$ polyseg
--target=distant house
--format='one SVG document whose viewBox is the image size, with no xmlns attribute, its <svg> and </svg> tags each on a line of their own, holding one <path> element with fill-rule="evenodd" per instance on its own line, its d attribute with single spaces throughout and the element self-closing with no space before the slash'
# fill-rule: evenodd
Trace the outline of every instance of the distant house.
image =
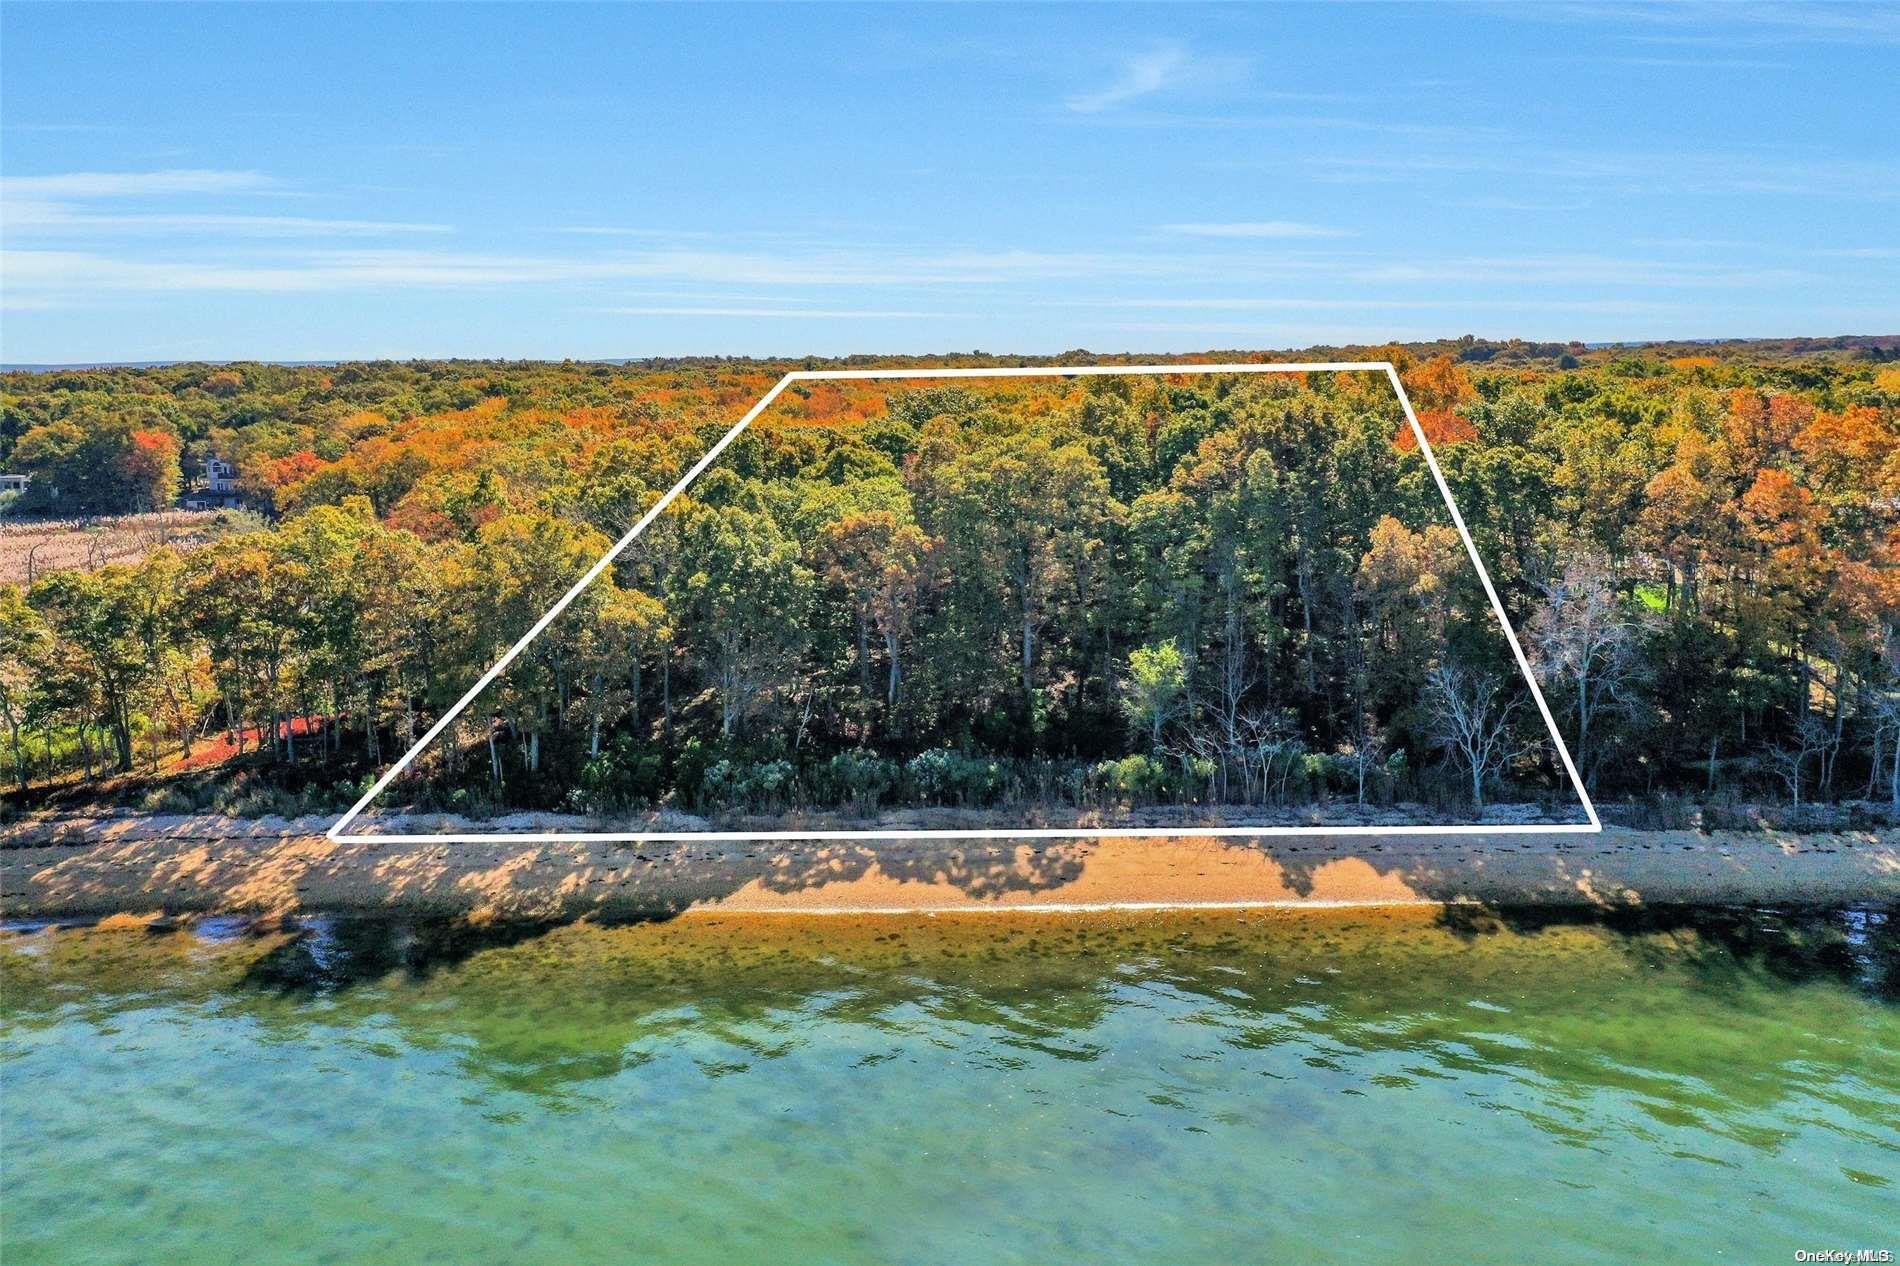
<svg viewBox="0 0 1900 1266">
<path fill-rule="evenodd" d="M 207 456 L 203 462 L 203 480 L 205 490 L 211 493 L 231 493 L 236 491 L 237 483 L 237 470 L 234 464 L 215 456 Z"/>
<path fill-rule="evenodd" d="M 188 510 L 240 509 L 244 505 L 237 487 L 237 470 L 234 464 L 216 456 L 207 456 L 202 461 L 200 482 L 181 497 L 179 505 Z"/>
<path fill-rule="evenodd" d="M 27 489 L 32 480 L 32 476 L 25 474 L 0 474 L 0 494 L 15 493 L 24 493 Z"/>
</svg>

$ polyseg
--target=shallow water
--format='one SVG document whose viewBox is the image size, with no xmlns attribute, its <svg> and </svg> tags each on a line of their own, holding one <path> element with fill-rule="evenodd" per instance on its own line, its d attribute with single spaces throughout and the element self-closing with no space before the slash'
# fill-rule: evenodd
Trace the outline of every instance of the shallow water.
<svg viewBox="0 0 1900 1266">
<path fill-rule="evenodd" d="M 1615 924 L 1413 912 L 681 920 L 635 927 L 462 930 L 443 925 L 317 919 L 289 932 L 258 932 L 232 920 L 171 932 L 22 928 L 0 937 L 0 1257 L 7 1262 L 822 1262 L 1283 1261 L 1316 1254 L 1407 1262 L 1790 1260 L 1796 1249 L 1900 1246 L 1900 920 L 1871 910 L 1799 915 L 1664 911 Z"/>
</svg>

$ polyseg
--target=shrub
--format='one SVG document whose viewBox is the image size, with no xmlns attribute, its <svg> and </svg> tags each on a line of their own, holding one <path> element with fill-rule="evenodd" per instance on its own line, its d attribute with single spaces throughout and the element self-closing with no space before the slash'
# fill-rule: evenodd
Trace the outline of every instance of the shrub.
<svg viewBox="0 0 1900 1266">
<path fill-rule="evenodd" d="M 305 797 L 286 788 L 268 785 L 255 785 L 220 797 L 216 811 L 233 817 L 256 818 L 274 815 L 288 818 L 299 816 L 308 811 Z"/>
<path fill-rule="evenodd" d="M 903 771 L 895 761 L 861 750 L 834 754 L 815 774 L 815 793 L 822 802 L 829 804 L 850 804 L 874 807 L 897 786 Z"/>
<path fill-rule="evenodd" d="M 1341 762 L 1328 754 L 1310 752 L 1303 755 L 1297 763 L 1294 775 L 1289 781 L 1288 796 L 1290 803 L 1324 797 L 1332 787 L 1331 777 L 1335 769 Z"/>
<path fill-rule="evenodd" d="M 1383 767 L 1384 781 L 1382 788 L 1383 794 L 1388 801 L 1402 798 L 1412 792 L 1412 780 L 1414 776 L 1406 750 L 1401 747 L 1389 756 Z"/>
<path fill-rule="evenodd" d="M 485 820 L 495 816 L 496 806 L 487 791 L 466 787 L 457 787 L 450 792 L 443 806 L 448 812 L 473 820 Z"/>
<path fill-rule="evenodd" d="M 1650 794 L 1633 800 L 1614 815 L 1619 824 L 1642 830 L 1693 830 L 1702 820 L 1696 804 L 1688 798 L 1677 794 L 1663 792 Z"/>
<path fill-rule="evenodd" d="M 713 745 L 709 745 L 696 736 L 689 736 L 681 745 L 675 761 L 672 784 L 697 808 L 706 807 L 703 797 L 707 774 L 720 755 Z"/>
<path fill-rule="evenodd" d="M 948 749 L 932 749 L 914 757 L 905 765 L 905 772 L 917 797 L 931 803 L 956 803 L 975 806 L 988 805 L 1003 789 L 1007 780 L 1001 765 L 993 759 L 971 756 Z"/>
<path fill-rule="evenodd" d="M 1020 785 L 1014 788 L 1040 805 L 1067 804 L 1081 805 L 1089 800 L 1094 767 L 1088 762 L 1072 760 L 1039 760 L 1030 763 L 1027 776 L 1014 780 Z"/>
<path fill-rule="evenodd" d="M 794 780 L 794 765 L 783 759 L 761 761 L 721 758 L 707 767 L 700 784 L 699 799 L 704 806 L 731 809 L 767 808 L 781 803 L 790 790 Z"/>
<path fill-rule="evenodd" d="M 1100 762 L 1092 771 L 1093 780 L 1106 790 L 1136 800 L 1151 800 L 1159 796 L 1169 784 L 1167 769 L 1158 759 L 1137 753 L 1117 760 Z"/>
<path fill-rule="evenodd" d="M 1181 780 L 1183 792 L 1191 796 L 1207 795 L 1212 800 L 1212 786 L 1218 767 L 1213 759 L 1200 756 L 1188 756 L 1181 761 Z"/>
<path fill-rule="evenodd" d="M 197 799 L 184 788 L 176 786 L 160 786 L 148 790 L 141 798 L 141 808 L 145 811 L 158 814 L 187 814 L 195 812 L 199 807 Z"/>
<path fill-rule="evenodd" d="M 606 749 L 589 760 L 580 773 L 579 786 L 568 794 L 569 807 L 592 815 L 649 804 L 659 795 L 662 786 L 663 762 L 658 754 L 641 750 L 631 739 L 623 736 Z"/>
<path fill-rule="evenodd" d="M 750 767 L 746 775 L 746 786 L 751 790 L 774 800 L 791 786 L 795 771 L 794 766 L 788 760 L 778 759 L 758 763 Z"/>
<path fill-rule="evenodd" d="M 732 760 L 720 757 L 707 765 L 700 778 L 698 789 L 698 802 L 705 807 L 728 807 L 737 796 L 740 776 Z"/>
</svg>

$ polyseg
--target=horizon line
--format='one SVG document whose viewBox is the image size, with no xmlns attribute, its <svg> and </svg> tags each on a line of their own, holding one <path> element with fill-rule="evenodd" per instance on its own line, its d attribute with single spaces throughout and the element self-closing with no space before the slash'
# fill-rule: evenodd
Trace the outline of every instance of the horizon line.
<svg viewBox="0 0 1900 1266">
<path fill-rule="evenodd" d="M 290 368 L 389 363 L 491 363 L 622 365 L 685 361 L 730 361 L 767 366 L 799 361 L 840 362 L 890 359 L 927 360 L 959 357 L 1046 361 L 1068 356 L 1169 358 L 1231 354 L 1290 355 L 1325 350 L 1373 349 L 1390 346 L 1415 347 L 1464 341 L 1487 345 L 1533 344 L 1583 348 L 1592 351 L 1674 345 L 1714 346 L 1798 341 L 1843 344 L 1853 342 L 1900 351 L 1900 332 L 1699 336 L 1661 336 L 1608 340 L 1479 336 L 1468 333 L 1435 337 L 1279 347 L 1210 348 L 1175 352 L 1107 351 L 1073 348 L 1055 352 L 992 352 L 979 349 L 928 352 L 768 353 L 697 352 L 599 356 L 490 354 L 392 354 L 279 358 L 246 356 L 180 357 L 116 360 L 82 358 L 68 361 L 0 361 L 0 373 L 25 373 L 103 369 L 147 369 L 203 364 L 221 366 L 253 364 Z"/>
</svg>

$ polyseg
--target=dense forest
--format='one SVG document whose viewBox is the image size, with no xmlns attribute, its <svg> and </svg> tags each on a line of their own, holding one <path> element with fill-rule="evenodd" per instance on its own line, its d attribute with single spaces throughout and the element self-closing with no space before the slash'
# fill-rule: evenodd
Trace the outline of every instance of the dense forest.
<svg viewBox="0 0 1900 1266">
<path fill-rule="evenodd" d="M 1182 375 L 1169 378 L 1027 379 L 1001 386 L 809 383 L 788 392 L 475 705 L 392 799 L 475 814 L 535 806 L 609 815 L 662 806 L 697 813 L 918 804 L 1269 804 L 1411 800 L 1462 813 L 1494 800 L 1563 802 L 1562 774 L 1388 384 L 1370 375 Z M 55 571 L 0 591 L 0 713 L 16 803 L 83 791 L 236 808 L 341 807 L 417 737 L 791 365 L 707 361 L 617 366 L 478 363 L 188 366 L 6 373 L 0 469 L 34 476 L 9 513 L 118 514 L 168 505 L 205 455 L 233 462 L 257 528 L 98 569 Z M 1884 346 L 1611 349 L 1472 342 L 1354 352 L 1395 361 L 1578 763 L 1597 794 L 1900 800 L 1900 385 Z"/>
<path fill-rule="evenodd" d="M 1015 802 L 1093 809 L 1157 800 L 1258 807 L 1342 794 L 1357 803 L 1399 794 L 1482 804 L 1490 786 L 1521 772 L 1535 783 L 1539 719 L 1384 375 L 1230 375 L 798 385 L 791 405 L 756 421 L 470 709 L 465 725 L 394 799 L 414 804 L 624 809 L 652 802 L 705 811 Z M 536 524 L 502 523 L 487 532 L 519 542 L 508 573 L 561 585 L 609 547 L 606 535 L 535 539 Z M 481 589 L 519 629 L 560 596 L 550 585 L 523 582 L 518 593 Z M 644 509 L 658 489 L 641 480 L 627 501 Z"/>
</svg>

